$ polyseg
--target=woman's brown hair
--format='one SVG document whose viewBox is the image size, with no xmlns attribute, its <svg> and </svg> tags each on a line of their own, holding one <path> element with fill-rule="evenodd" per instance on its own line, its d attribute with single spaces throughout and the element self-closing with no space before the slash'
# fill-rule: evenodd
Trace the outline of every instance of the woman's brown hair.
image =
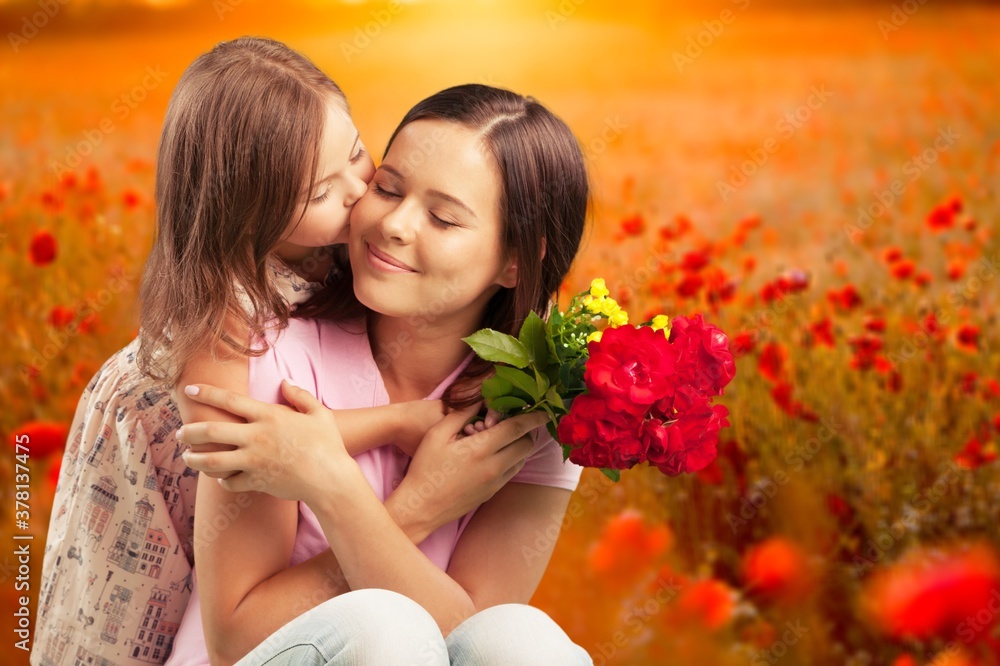
<svg viewBox="0 0 1000 666">
<path fill-rule="evenodd" d="M 386 153 L 401 130 L 414 121 L 430 119 L 454 122 L 480 133 L 501 174 L 501 215 L 504 250 L 518 261 L 518 280 L 515 288 L 501 288 L 488 303 L 480 326 L 515 335 L 532 310 L 545 318 L 550 300 L 565 277 L 579 249 L 589 201 L 589 189 L 584 157 L 577 141 L 565 123 L 533 98 L 485 85 L 469 84 L 448 88 L 418 103 L 406 114 L 388 142 Z M 313 297 L 306 309 L 300 309 L 294 316 L 322 316 L 340 318 L 357 313 L 357 300 L 352 298 L 349 268 L 341 281 Z M 445 394 L 444 401 L 453 407 L 472 404 L 480 398 L 479 384 L 492 370 L 492 365 L 476 357 Z"/>
<path fill-rule="evenodd" d="M 137 362 L 142 372 L 157 380 L 175 384 L 186 362 L 198 351 L 217 348 L 219 343 L 239 355 L 260 355 L 252 349 L 268 325 L 286 326 L 290 307 L 267 276 L 265 260 L 288 228 L 302 202 L 311 197 L 328 102 L 333 98 L 347 108 L 341 89 L 306 58 L 273 39 L 245 37 L 221 43 L 195 60 L 184 72 L 170 99 L 158 149 L 155 193 L 157 230 L 140 286 L 140 345 Z M 234 337 L 231 325 L 242 332 Z"/>
</svg>

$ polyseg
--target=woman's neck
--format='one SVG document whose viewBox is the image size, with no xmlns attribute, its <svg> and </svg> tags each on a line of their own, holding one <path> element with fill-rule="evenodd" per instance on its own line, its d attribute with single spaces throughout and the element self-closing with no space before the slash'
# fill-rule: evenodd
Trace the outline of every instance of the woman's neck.
<svg viewBox="0 0 1000 666">
<path fill-rule="evenodd" d="M 373 355 L 380 372 L 391 402 L 423 399 L 437 388 L 472 351 L 461 338 L 469 335 L 475 330 L 474 325 L 462 322 L 440 322 L 430 325 L 422 318 L 391 317 L 370 313 L 368 321 L 369 338 Z"/>
</svg>

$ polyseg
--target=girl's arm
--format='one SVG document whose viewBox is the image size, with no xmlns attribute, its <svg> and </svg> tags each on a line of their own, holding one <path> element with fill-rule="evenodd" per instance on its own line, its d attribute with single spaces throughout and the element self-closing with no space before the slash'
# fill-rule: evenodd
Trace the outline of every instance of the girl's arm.
<svg viewBox="0 0 1000 666">
<path fill-rule="evenodd" d="M 375 407 L 332 411 L 348 452 L 352 457 L 391 442 L 412 457 L 421 440 L 428 430 L 444 417 L 443 404 L 440 400 L 417 400 Z"/>
<path fill-rule="evenodd" d="M 536 529 L 544 530 L 554 520 L 561 521 L 570 492 L 517 484 L 496 493 L 519 469 L 533 445 L 527 434 L 546 420 L 543 413 L 509 419 L 487 431 L 457 441 L 422 443 L 398 492 L 417 488 L 416 503 L 396 500 L 395 492 L 383 506 L 355 462 L 343 451 L 310 449 L 309 459 L 286 467 L 287 474 L 270 474 L 263 463 L 280 451 L 295 450 L 295 443 L 286 439 L 248 441 L 248 437 L 227 432 L 226 443 L 243 444 L 240 451 L 198 456 L 188 463 L 203 471 L 248 470 L 221 485 L 237 492 L 258 483 L 270 492 L 306 502 L 316 515 L 351 589 L 375 587 L 398 591 L 426 607 L 445 634 L 476 611 L 504 600 L 525 602 L 539 581 L 554 543 L 541 556 L 522 563 L 521 544 L 531 544 Z M 455 566 L 456 578 L 439 569 L 413 544 L 423 537 L 398 526 L 391 511 L 401 511 L 395 517 L 419 521 L 423 515 L 442 515 L 450 504 L 457 518 L 492 496 L 469 525 L 473 536 L 462 538 L 462 549 L 478 554 L 492 550 L 500 576 L 491 569 Z M 304 414 L 278 415 L 289 422 L 275 431 L 305 433 L 309 442 L 321 441 L 328 427 L 321 422 L 329 413 L 318 401 L 302 389 L 284 388 L 285 396 Z M 245 399 L 236 404 L 223 390 L 201 386 L 197 400 L 230 408 L 252 421 L 269 418 L 270 406 Z M 476 487 L 488 486 L 490 477 L 497 483 L 470 505 L 445 490 L 457 481 L 470 482 Z M 202 428 L 196 426 L 183 440 L 203 440 Z M 493 450 L 482 443 L 499 440 L 512 443 Z"/>
</svg>

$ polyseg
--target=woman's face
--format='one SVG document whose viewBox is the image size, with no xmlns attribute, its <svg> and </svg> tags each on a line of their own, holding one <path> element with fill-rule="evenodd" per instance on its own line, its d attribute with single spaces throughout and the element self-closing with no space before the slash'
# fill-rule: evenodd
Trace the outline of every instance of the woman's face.
<svg viewBox="0 0 1000 666">
<path fill-rule="evenodd" d="M 463 329 L 476 329 L 489 298 L 500 288 L 516 285 L 516 263 L 504 257 L 500 211 L 500 177 L 493 157 L 486 152 L 480 134 L 459 124 L 436 120 L 418 120 L 401 129 L 364 195 L 351 213 L 349 249 L 356 295 L 365 306 L 388 317 L 419 317 L 431 324 L 455 323 Z"/>
<path fill-rule="evenodd" d="M 374 164 L 363 144 L 349 114 L 340 102 L 331 95 L 327 103 L 324 130 L 322 135 L 315 184 L 311 193 L 304 187 L 301 196 L 302 204 L 297 213 L 305 213 L 297 224 L 293 222 L 276 250 L 277 255 L 284 259 L 298 260 L 309 253 L 310 249 L 347 241 L 347 228 L 352 208 L 364 193 L 374 173 Z"/>
</svg>

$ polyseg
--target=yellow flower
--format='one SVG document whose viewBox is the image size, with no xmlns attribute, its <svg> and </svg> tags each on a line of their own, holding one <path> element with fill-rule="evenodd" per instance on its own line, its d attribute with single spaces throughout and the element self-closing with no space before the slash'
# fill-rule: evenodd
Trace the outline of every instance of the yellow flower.
<svg viewBox="0 0 1000 666">
<path fill-rule="evenodd" d="M 651 326 L 654 331 L 659 330 L 663 330 L 665 336 L 669 337 L 671 329 L 671 324 L 669 318 L 666 316 L 661 314 L 656 316 L 652 319 Z"/>
<path fill-rule="evenodd" d="M 591 296 L 587 296 L 584 300 L 585 307 L 587 311 L 593 314 L 597 314 L 602 312 L 606 302 L 605 297 L 593 298 Z"/>
<path fill-rule="evenodd" d="M 620 306 L 614 299 L 608 298 L 602 298 L 600 301 L 600 313 L 606 317 L 610 318 L 617 312 L 620 310 Z"/>
<path fill-rule="evenodd" d="M 610 325 L 613 327 L 618 327 L 626 325 L 629 319 L 628 314 L 625 310 L 619 309 L 609 316 Z"/>
<path fill-rule="evenodd" d="M 609 292 L 606 286 L 605 280 L 602 278 L 595 278 L 592 282 L 590 288 L 590 294 L 597 298 L 602 298 L 608 296 Z"/>
<path fill-rule="evenodd" d="M 599 330 L 588 335 L 587 340 L 588 343 L 593 342 L 598 342 L 602 339 L 603 332 Z"/>
</svg>

